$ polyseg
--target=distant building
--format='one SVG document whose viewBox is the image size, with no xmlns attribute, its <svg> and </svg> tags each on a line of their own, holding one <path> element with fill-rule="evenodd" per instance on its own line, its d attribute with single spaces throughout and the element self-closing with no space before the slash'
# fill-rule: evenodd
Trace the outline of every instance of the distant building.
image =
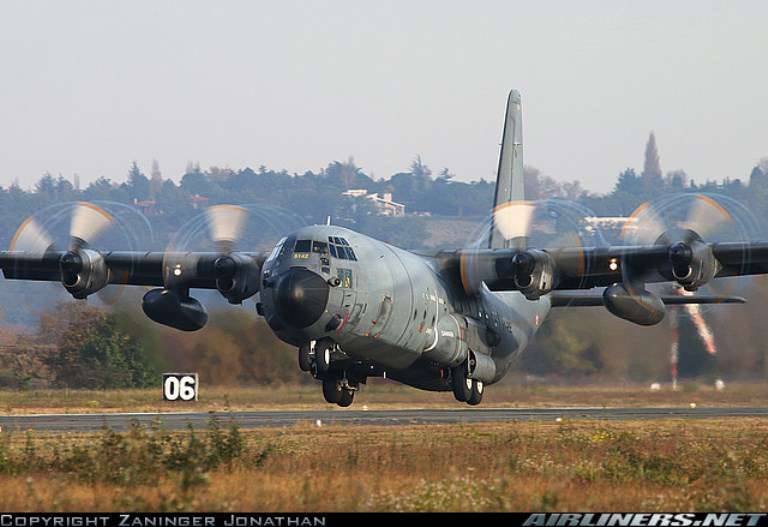
<svg viewBox="0 0 768 527">
<path fill-rule="evenodd" d="M 589 233 L 601 232 L 611 242 L 617 243 L 623 240 L 631 240 L 637 231 L 637 217 L 609 216 L 593 216 L 584 218 L 585 230 Z"/>
<path fill-rule="evenodd" d="M 369 200 L 374 206 L 378 215 L 396 217 L 401 217 L 405 215 L 405 205 L 392 201 L 392 194 L 388 192 L 380 194 L 376 193 L 369 193 L 364 189 L 349 189 L 342 193 L 342 196 L 353 198 L 363 198 Z"/>
<path fill-rule="evenodd" d="M 154 216 L 159 214 L 158 210 L 156 206 L 156 201 L 151 199 L 147 200 L 139 200 L 134 198 L 133 202 L 134 206 L 140 210 L 145 216 Z"/>
<path fill-rule="evenodd" d="M 198 194 L 195 194 L 190 197 L 190 202 L 194 210 L 195 209 L 202 209 L 207 207 L 209 200 L 209 198 L 202 196 Z"/>
</svg>

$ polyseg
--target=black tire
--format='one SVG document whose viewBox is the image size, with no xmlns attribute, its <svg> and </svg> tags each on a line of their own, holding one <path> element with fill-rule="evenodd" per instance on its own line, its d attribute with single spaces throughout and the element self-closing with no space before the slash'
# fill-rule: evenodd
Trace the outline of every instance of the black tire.
<svg viewBox="0 0 768 527">
<path fill-rule="evenodd" d="M 355 390 L 347 389 L 342 389 L 340 398 L 338 402 L 337 401 L 338 406 L 343 407 L 349 407 L 353 402 L 354 398 Z"/>
<path fill-rule="evenodd" d="M 480 404 L 482 400 L 484 392 L 484 384 L 482 381 L 474 380 L 472 382 L 472 388 L 470 397 L 467 399 L 467 403 L 472 406 Z"/>
<path fill-rule="evenodd" d="M 310 343 L 308 343 L 301 346 L 298 351 L 298 361 L 299 367 L 302 371 L 307 372 L 311 371 L 312 365 L 312 347 Z"/>
<path fill-rule="evenodd" d="M 472 381 L 466 378 L 463 366 L 452 369 L 452 386 L 454 395 L 457 401 L 462 402 L 467 402 L 472 394 Z"/>
<path fill-rule="evenodd" d="M 341 400 L 343 391 L 337 379 L 329 379 L 327 380 L 323 380 L 322 385 L 323 396 L 328 403 L 335 404 L 339 404 Z"/>
<path fill-rule="evenodd" d="M 334 344 L 327 342 L 318 342 L 315 346 L 315 351 L 314 362 L 317 372 L 320 374 L 326 373 L 330 370 L 331 362 L 331 352 Z"/>
</svg>

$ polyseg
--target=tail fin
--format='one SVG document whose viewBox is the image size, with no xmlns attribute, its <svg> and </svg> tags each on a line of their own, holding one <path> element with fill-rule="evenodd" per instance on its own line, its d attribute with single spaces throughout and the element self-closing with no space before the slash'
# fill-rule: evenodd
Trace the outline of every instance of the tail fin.
<svg viewBox="0 0 768 527">
<path fill-rule="evenodd" d="M 520 92 L 511 89 L 508 98 L 498 167 L 494 206 L 494 214 L 510 202 L 525 201 L 523 167 L 522 116 Z M 512 239 L 507 238 L 501 234 L 494 220 L 490 241 L 490 248 L 517 247 L 524 247 L 525 234 L 521 232 L 519 236 Z"/>
</svg>

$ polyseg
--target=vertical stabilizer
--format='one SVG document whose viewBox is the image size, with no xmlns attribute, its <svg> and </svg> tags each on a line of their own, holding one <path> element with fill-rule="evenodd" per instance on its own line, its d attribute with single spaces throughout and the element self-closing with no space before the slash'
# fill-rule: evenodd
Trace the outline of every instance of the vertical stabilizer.
<svg viewBox="0 0 768 527">
<path fill-rule="evenodd" d="M 493 226 L 490 239 L 490 248 L 515 247 L 523 247 L 532 210 L 530 204 L 523 205 L 525 198 L 524 187 L 523 164 L 522 115 L 520 92 L 511 90 L 508 97 L 498 168 L 493 213 Z"/>
</svg>

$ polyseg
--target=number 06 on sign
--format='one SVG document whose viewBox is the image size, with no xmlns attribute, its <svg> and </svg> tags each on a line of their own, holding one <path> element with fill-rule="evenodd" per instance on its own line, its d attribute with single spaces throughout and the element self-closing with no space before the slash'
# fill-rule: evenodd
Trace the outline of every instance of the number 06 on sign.
<svg viewBox="0 0 768 527">
<path fill-rule="evenodd" d="M 198 401 L 198 373 L 165 373 L 163 376 L 163 400 L 168 401 Z"/>
</svg>

